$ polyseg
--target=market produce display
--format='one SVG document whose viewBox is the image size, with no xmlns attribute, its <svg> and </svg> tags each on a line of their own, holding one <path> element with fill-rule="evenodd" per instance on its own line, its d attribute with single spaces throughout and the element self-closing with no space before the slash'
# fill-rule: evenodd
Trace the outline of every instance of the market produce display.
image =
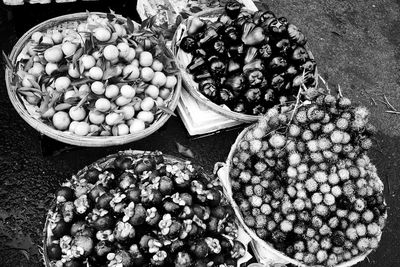
<svg viewBox="0 0 400 267">
<path fill-rule="evenodd" d="M 144 152 L 126 151 L 103 159 L 87 167 L 61 186 L 56 195 L 56 203 L 49 213 L 45 230 L 45 245 L 48 266 L 120 266 L 177 266 L 181 267 L 198 266 L 237 266 L 236 262 L 246 252 L 243 244 L 236 240 L 237 228 L 233 210 L 224 197 L 219 182 L 206 176 L 201 168 L 183 160 L 164 155 L 160 152 Z"/>
<path fill-rule="evenodd" d="M 254 13 L 241 9 L 241 4 L 235 1 L 229 1 L 216 20 L 203 19 L 196 16 L 187 20 L 185 31 L 186 35 L 176 42 L 180 49 L 191 56 L 191 61 L 186 67 L 186 71 L 191 74 L 193 79 L 201 93 L 216 104 L 223 105 L 235 112 L 251 115 L 257 115 L 264 114 L 269 108 L 295 99 L 301 84 L 308 86 L 315 84 L 315 78 L 316 64 L 311 54 L 306 48 L 306 38 L 301 31 L 284 17 L 277 17 L 272 11 L 258 11 Z"/>
<path fill-rule="evenodd" d="M 252 233 L 268 243 L 274 248 L 300 263 L 310 266 L 318 265 L 333 266 L 349 261 L 358 256 L 365 256 L 372 250 L 377 248 L 387 216 L 382 183 L 367 154 L 372 145 L 371 136 L 376 132 L 376 128 L 368 122 L 369 111 L 364 107 L 352 105 L 350 99 L 342 96 L 337 97 L 330 94 L 322 94 L 314 99 L 293 107 L 272 108 L 258 123 L 251 126 L 240 135 L 231 151 L 229 174 L 231 179 L 232 195 L 238 207 L 237 212 Z"/>
<path fill-rule="evenodd" d="M 66 26 L 62 24 L 50 28 L 45 32 L 33 32 L 14 66 L 9 66 L 14 70 L 13 85 L 31 115 L 55 129 L 79 136 L 118 136 L 139 133 L 154 123 L 164 114 L 172 115 L 171 99 L 176 92 L 178 80 L 171 63 L 171 58 L 166 51 L 164 42 L 154 33 L 145 29 L 139 31 L 139 25 L 135 26 L 131 20 L 126 20 L 114 14 L 102 15 L 87 13 L 87 19 L 70 23 Z"/>
</svg>

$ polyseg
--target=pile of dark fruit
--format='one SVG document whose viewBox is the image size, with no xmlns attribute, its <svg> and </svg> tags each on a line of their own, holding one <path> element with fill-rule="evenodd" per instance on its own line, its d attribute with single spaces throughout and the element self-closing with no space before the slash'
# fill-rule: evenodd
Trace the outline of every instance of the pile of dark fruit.
<svg viewBox="0 0 400 267">
<path fill-rule="evenodd" d="M 181 267 L 198 266 L 236 266 L 237 259 L 243 256 L 245 252 L 243 244 L 236 240 L 237 230 L 232 209 L 225 200 L 218 182 L 209 180 L 199 167 L 192 166 L 190 162 L 172 161 L 157 151 L 143 154 L 133 155 L 121 154 L 107 161 L 106 165 L 94 164 L 78 176 L 74 176 L 57 192 L 56 206 L 49 212 L 47 234 L 52 237 L 47 240 L 47 254 L 51 262 L 51 266 L 98 266 L 177 266 Z"/>
<path fill-rule="evenodd" d="M 226 4 L 225 13 L 220 15 L 215 23 L 195 17 L 187 23 L 187 35 L 181 41 L 179 46 L 183 51 L 192 55 L 192 61 L 187 67 L 187 71 L 193 75 L 194 81 L 198 83 L 200 92 L 215 103 L 228 106 L 232 111 L 253 115 L 264 114 L 268 109 L 278 104 L 295 99 L 301 84 L 311 87 L 315 82 L 315 72 L 316 64 L 305 47 L 306 39 L 296 26 L 288 22 L 285 17 L 277 17 L 270 11 L 258 11 L 253 14 L 241 9 L 241 4 L 235 1 L 231 1 Z"/>
<path fill-rule="evenodd" d="M 279 112 L 274 108 L 254 126 L 250 127 L 238 143 L 233 157 L 230 172 L 234 199 L 239 206 L 246 225 L 250 228 L 262 239 L 268 242 L 275 248 L 292 258 L 308 265 L 335 266 L 378 247 L 387 215 L 383 192 L 383 184 L 377 174 L 377 170 L 365 153 L 372 147 L 371 137 L 376 131 L 375 127 L 368 122 L 368 110 L 363 107 L 354 107 L 348 98 L 329 95 L 319 95 L 312 104 L 302 105 L 293 112 Z"/>
</svg>

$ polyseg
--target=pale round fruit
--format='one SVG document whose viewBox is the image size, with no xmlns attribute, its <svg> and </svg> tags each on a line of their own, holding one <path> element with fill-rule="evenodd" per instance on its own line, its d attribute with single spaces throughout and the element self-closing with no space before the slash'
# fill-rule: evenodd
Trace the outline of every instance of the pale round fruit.
<svg viewBox="0 0 400 267">
<path fill-rule="evenodd" d="M 92 125 L 91 123 L 89 132 L 91 133 L 95 133 L 95 132 L 99 133 L 101 130 L 100 126 L 93 124 Z"/>
<path fill-rule="evenodd" d="M 92 83 L 91 87 L 91 91 L 97 95 L 101 95 L 104 94 L 105 90 L 104 85 L 103 83 L 99 81 L 96 81 Z"/>
<path fill-rule="evenodd" d="M 127 58 L 128 57 L 130 52 L 130 48 L 128 44 L 123 42 L 119 43 L 118 43 L 117 47 L 119 52 L 119 57 L 123 58 Z"/>
<path fill-rule="evenodd" d="M 119 106 L 124 106 L 131 102 L 131 99 L 129 98 L 127 98 L 123 96 L 119 96 L 115 101 L 115 104 Z"/>
<path fill-rule="evenodd" d="M 115 97 L 118 96 L 119 92 L 119 87 L 117 85 L 111 84 L 112 85 L 108 85 L 105 90 L 105 96 L 110 99 Z"/>
<path fill-rule="evenodd" d="M 54 71 L 58 70 L 58 65 L 55 63 L 47 63 L 45 67 L 45 70 L 46 74 L 51 75 Z"/>
<path fill-rule="evenodd" d="M 152 84 L 156 86 L 161 87 L 165 85 L 167 80 L 167 79 L 166 75 L 162 72 L 158 71 L 156 71 L 152 80 L 151 81 Z"/>
<path fill-rule="evenodd" d="M 132 62 L 134 60 L 136 56 L 136 52 L 134 48 L 129 48 L 129 52 L 127 56 L 123 58 L 128 62 Z"/>
<path fill-rule="evenodd" d="M 56 46 L 49 48 L 44 52 L 44 57 L 47 62 L 56 63 L 60 61 L 63 57 L 64 56 L 62 51 L 60 47 Z"/>
<path fill-rule="evenodd" d="M 156 101 L 155 99 L 156 106 L 164 106 L 164 101 L 161 97 L 157 97 Z"/>
<path fill-rule="evenodd" d="M 125 66 L 122 73 L 124 78 L 125 76 L 127 80 L 135 80 L 140 77 L 140 72 L 138 68 L 138 67 L 132 65 L 129 65 Z"/>
<path fill-rule="evenodd" d="M 103 55 L 105 59 L 112 61 L 113 60 L 118 59 L 119 53 L 119 52 L 118 48 L 114 45 L 108 45 L 104 48 L 103 53 Z"/>
<path fill-rule="evenodd" d="M 68 113 L 67 113 L 63 111 L 57 111 L 53 116 L 52 121 L 55 128 L 59 130 L 64 130 L 68 129 L 69 125 L 71 121 L 69 116 Z"/>
<path fill-rule="evenodd" d="M 165 85 L 164 85 L 165 87 L 170 89 L 174 88 L 177 83 L 177 78 L 175 76 L 171 75 L 169 76 L 167 76 Z"/>
<path fill-rule="evenodd" d="M 142 101 L 140 105 L 140 108 L 144 111 L 149 111 L 154 107 L 155 103 L 153 98 L 149 97 L 145 97 Z"/>
<path fill-rule="evenodd" d="M 69 116 L 70 116 L 72 120 L 79 121 L 83 120 L 86 116 L 86 112 L 85 110 L 82 106 L 78 107 L 79 106 L 74 106 L 70 108 L 69 112 Z"/>
<path fill-rule="evenodd" d="M 89 117 L 89 121 L 94 124 L 102 124 L 105 120 L 105 115 L 101 112 L 96 110 L 92 110 L 91 112 L 90 110 L 88 117 Z"/>
<path fill-rule="evenodd" d="M 74 130 L 74 133 L 77 135 L 82 136 L 86 136 L 90 131 L 90 126 L 87 122 L 81 121 L 83 122 L 79 122 L 76 126 Z"/>
<path fill-rule="evenodd" d="M 71 62 L 68 67 L 68 75 L 72 77 L 73 78 L 79 78 L 80 76 L 79 70 L 76 68 L 74 66 Z"/>
<path fill-rule="evenodd" d="M 109 40 L 110 40 L 111 36 L 111 32 L 108 30 L 102 27 L 101 27 L 94 29 L 94 33 L 93 35 L 98 41 L 105 42 Z"/>
<path fill-rule="evenodd" d="M 41 43 L 42 44 L 54 45 L 54 43 L 51 37 L 52 36 L 48 36 L 46 35 L 44 36 L 43 37 Z"/>
<path fill-rule="evenodd" d="M 74 133 L 76 128 L 76 126 L 80 123 L 77 121 L 72 121 L 69 126 L 68 131 Z"/>
<path fill-rule="evenodd" d="M 85 23 L 80 23 L 77 28 L 77 32 L 84 32 L 88 31 L 87 26 L 87 24 Z"/>
<path fill-rule="evenodd" d="M 113 126 L 112 130 L 112 134 L 115 136 L 120 136 L 129 134 L 130 131 L 128 126 L 125 124 L 120 124 Z"/>
<path fill-rule="evenodd" d="M 63 96 L 64 100 L 64 101 L 70 98 L 75 97 L 75 91 L 73 90 L 69 90 L 65 92 Z"/>
<path fill-rule="evenodd" d="M 153 122 L 154 120 L 154 114 L 150 111 L 140 111 L 137 115 L 137 119 L 141 120 L 146 123 L 149 124 Z"/>
<path fill-rule="evenodd" d="M 163 70 L 163 63 L 156 59 L 155 59 L 152 64 L 151 66 L 153 70 L 157 72 L 158 70 L 159 72 Z"/>
<path fill-rule="evenodd" d="M 99 98 L 95 103 L 95 107 L 98 111 L 102 112 L 106 112 L 110 110 L 111 106 L 111 104 L 109 100 L 105 98 Z"/>
<path fill-rule="evenodd" d="M 158 99 L 157 98 L 159 95 L 159 88 L 157 86 L 153 85 L 149 85 L 145 90 L 145 95 L 149 96 L 154 99 Z"/>
<path fill-rule="evenodd" d="M 82 65 L 85 70 L 89 70 L 90 69 L 96 65 L 96 61 L 94 57 L 92 55 L 88 55 L 86 54 L 82 56 L 80 60 Z"/>
<path fill-rule="evenodd" d="M 153 61 L 153 57 L 151 53 L 147 51 L 144 51 L 140 53 L 139 58 L 139 62 L 141 66 L 146 67 L 150 67 L 152 65 Z"/>
<path fill-rule="evenodd" d="M 40 39 L 43 37 L 43 33 L 39 32 L 34 32 L 31 37 L 31 38 L 35 43 L 39 43 Z"/>
<path fill-rule="evenodd" d="M 135 60 L 134 58 L 131 64 L 137 67 L 139 67 L 140 66 L 139 61 L 139 60 L 135 58 Z"/>
<path fill-rule="evenodd" d="M 167 88 L 164 87 L 160 89 L 159 94 L 160 97 L 165 100 L 168 99 L 171 93 L 171 90 Z"/>
<path fill-rule="evenodd" d="M 79 94 L 79 96 L 81 99 L 86 96 L 86 95 L 90 93 L 91 90 L 88 84 L 84 84 L 80 86 L 78 90 Z"/>
<path fill-rule="evenodd" d="M 141 69 L 140 77 L 143 81 L 148 82 L 149 82 L 153 79 L 154 75 L 154 72 L 152 68 L 148 67 L 145 67 Z"/>
<path fill-rule="evenodd" d="M 136 93 L 135 89 L 131 86 L 126 84 L 122 86 L 120 90 L 121 95 L 127 98 L 131 98 L 130 99 L 134 97 Z"/>
<path fill-rule="evenodd" d="M 121 25 L 117 23 L 116 23 L 112 26 L 114 26 L 115 32 L 116 34 L 117 32 L 118 36 L 123 36 L 127 33 L 126 32 L 125 28 Z"/>
<path fill-rule="evenodd" d="M 32 74 L 33 76 L 38 77 L 44 72 L 44 68 L 42 64 L 39 62 L 35 62 L 32 67 L 28 70 L 28 73 Z"/>
<path fill-rule="evenodd" d="M 68 41 L 63 43 L 61 48 L 63 52 L 66 57 L 70 57 L 70 56 L 74 55 L 77 50 L 77 48 L 78 46 L 74 43 Z"/>
<path fill-rule="evenodd" d="M 136 133 L 142 131 L 146 128 L 146 126 L 144 122 L 145 121 L 143 121 L 139 119 L 133 119 L 130 123 L 130 132 L 131 134 Z"/>
<path fill-rule="evenodd" d="M 96 66 L 94 67 L 92 67 L 89 71 L 89 77 L 94 80 L 101 80 L 103 76 L 103 72 L 101 68 Z"/>
<path fill-rule="evenodd" d="M 62 77 L 58 77 L 55 81 L 55 89 L 59 92 L 61 92 L 65 90 L 71 85 L 71 81 L 68 77 L 64 76 L 60 76 Z"/>
<path fill-rule="evenodd" d="M 111 126 L 119 124 L 123 119 L 123 115 L 114 112 L 110 112 L 112 113 L 107 114 L 105 118 L 105 120 L 106 124 Z"/>
<path fill-rule="evenodd" d="M 128 105 L 121 107 L 120 111 L 121 110 L 125 120 L 129 120 L 133 118 L 135 114 L 135 110 L 133 106 L 131 105 Z"/>
<path fill-rule="evenodd" d="M 63 39 L 63 35 L 58 31 L 55 31 L 51 36 L 52 40 L 53 40 L 54 44 L 59 44 L 61 43 Z"/>
</svg>

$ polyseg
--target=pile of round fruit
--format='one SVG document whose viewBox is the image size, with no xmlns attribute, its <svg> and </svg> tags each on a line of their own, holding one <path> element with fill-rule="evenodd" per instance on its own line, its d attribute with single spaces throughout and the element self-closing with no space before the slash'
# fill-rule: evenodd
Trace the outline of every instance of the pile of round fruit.
<svg viewBox="0 0 400 267">
<path fill-rule="evenodd" d="M 227 106 L 233 111 L 252 115 L 264 114 L 267 109 L 284 102 L 290 101 L 295 99 L 301 84 L 311 87 L 315 82 L 316 63 L 305 47 L 306 39 L 296 26 L 289 23 L 285 17 L 277 17 L 270 11 L 258 11 L 252 14 L 241 9 L 241 4 L 235 1 L 231 1 L 226 4 L 225 13 L 220 15 L 217 20 L 213 22 L 195 17 L 187 22 L 187 36 L 183 37 L 179 44 L 180 49 L 193 56 L 186 69 L 193 77 L 201 93 L 215 103 Z"/>
<path fill-rule="evenodd" d="M 234 199 L 238 205 L 245 224 L 260 238 L 268 242 L 276 249 L 294 259 L 307 265 L 335 266 L 342 262 L 348 261 L 357 256 L 364 255 L 378 246 L 387 215 L 383 192 L 383 184 L 377 174 L 376 169 L 366 154 L 372 145 L 371 136 L 377 129 L 368 122 L 368 110 L 362 106 L 354 107 L 347 97 L 337 97 L 327 94 L 318 96 L 312 104 L 303 104 L 292 113 L 286 106 L 280 113 L 276 108 L 272 109 L 256 124 L 248 129 L 238 141 L 233 154 L 230 174 Z"/>
<path fill-rule="evenodd" d="M 33 114 L 44 122 L 61 131 L 67 131 L 80 136 L 93 135 L 123 135 L 140 132 L 156 120 L 158 115 L 164 111 L 170 100 L 178 79 L 173 75 L 169 75 L 163 63 L 158 59 L 153 57 L 153 49 L 156 43 L 152 43 L 148 40 L 143 45 L 135 41 L 135 37 L 142 34 L 135 32 L 130 32 L 127 23 L 121 24 L 114 15 L 114 19 L 102 18 L 95 14 L 89 14 L 87 20 L 65 29 L 56 28 L 43 32 L 34 32 L 19 60 L 16 75 L 17 79 L 17 91 L 28 104 L 33 105 Z"/>
<path fill-rule="evenodd" d="M 47 230 L 47 255 L 51 262 L 50 266 L 107 266 L 170 266 L 187 267 L 226 266 L 237 267 L 236 263 L 246 252 L 242 243 L 236 240 L 237 234 L 234 212 L 223 196 L 221 187 L 217 181 L 212 181 L 203 173 L 202 169 L 187 162 L 164 156 L 159 152 L 146 152 L 141 154 L 125 153 L 111 156 L 101 163 L 91 165 L 63 185 L 56 195 L 56 205 L 49 213 Z"/>
</svg>

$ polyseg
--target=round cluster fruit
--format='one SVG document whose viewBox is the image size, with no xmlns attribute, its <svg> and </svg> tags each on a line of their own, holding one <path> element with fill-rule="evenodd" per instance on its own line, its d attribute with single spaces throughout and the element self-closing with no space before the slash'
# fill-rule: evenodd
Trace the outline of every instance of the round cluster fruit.
<svg viewBox="0 0 400 267">
<path fill-rule="evenodd" d="M 372 145 L 371 135 L 377 130 L 368 121 L 368 110 L 362 106 L 354 107 L 348 98 L 322 94 L 311 103 L 304 104 L 292 111 L 287 106 L 279 112 L 276 108 L 271 109 L 258 123 L 250 127 L 238 142 L 232 160 L 230 174 L 234 199 L 238 204 L 245 223 L 260 238 L 270 243 L 273 247 L 294 259 L 307 265 L 335 266 L 377 248 L 387 215 L 383 192 L 383 184 L 379 178 L 376 169 L 366 154 Z"/>
<path fill-rule="evenodd" d="M 233 210 L 223 196 L 221 185 L 216 181 L 212 181 L 203 173 L 202 169 L 187 162 L 174 160 L 164 156 L 159 152 L 147 152 L 142 154 L 120 154 L 102 163 L 89 166 L 84 173 L 74 176 L 59 189 L 56 195 L 56 206 L 49 212 L 48 221 L 47 255 L 54 266 L 119 266 L 123 267 L 134 266 L 175 266 L 179 267 L 202 266 L 228 266 L 235 267 L 237 260 L 245 254 L 245 246 L 236 240 L 237 232 Z"/>
<path fill-rule="evenodd" d="M 241 4 L 235 1 L 230 1 L 226 4 L 225 13 L 221 14 L 215 22 L 200 19 L 195 17 L 187 22 L 187 36 L 183 37 L 179 44 L 180 49 L 193 56 L 186 69 L 193 77 L 198 86 L 201 93 L 215 103 L 229 107 L 232 111 L 253 115 L 264 114 L 270 107 L 295 99 L 301 83 L 310 86 L 315 84 L 316 63 L 305 47 L 306 39 L 296 26 L 288 22 L 285 17 L 277 17 L 270 11 L 258 11 L 253 14 L 241 9 Z"/>
<path fill-rule="evenodd" d="M 118 23 L 116 19 L 102 18 L 95 14 L 90 14 L 86 21 L 82 22 L 73 29 L 58 29 L 50 30 L 46 33 L 38 32 L 33 33 L 29 42 L 26 46 L 26 52 L 19 61 L 20 69 L 17 73 L 19 92 L 26 102 L 34 106 L 35 114 L 48 124 L 61 131 L 66 131 L 80 136 L 93 135 L 124 135 L 140 132 L 153 123 L 168 105 L 177 82 L 176 76 L 169 75 L 159 53 L 153 58 L 156 43 L 149 42 L 144 45 L 136 41 L 128 31 L 128 25 Z"/>
</svg>

